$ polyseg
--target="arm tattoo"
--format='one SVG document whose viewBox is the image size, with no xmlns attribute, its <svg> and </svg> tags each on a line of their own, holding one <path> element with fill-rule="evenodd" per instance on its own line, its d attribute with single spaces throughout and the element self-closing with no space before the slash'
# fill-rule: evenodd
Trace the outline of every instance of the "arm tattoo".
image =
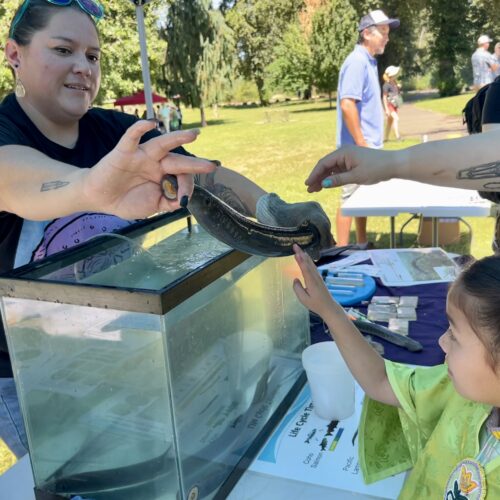
<svg viewBox="0 0 500 500">
<path fill-rule="evenodd" d="M 461 170 L 457 173 L 457 179 L 462 180 L 494 179 L 498 177 L 498 181 L 490 182 L 486 182 L 483 186 L 484 189 L 489 190 L 496 190 L 500 189 L 500 161 L 493 162 L 471 167 Z"/>
<path fill-rule="evenodd" d="M 195 182 L 203 187 L 215 195 L 241 214 L 247 216 L 253 217 L 253 213 L 245 204 L 234 190 L 227 186 L 215 182 L 215 177 L 216 173 L 212 172 L 203 176 L 195 176 Z"/>
<path fill-rule="evenodd" d="M 43 183 L 41 187 L 41 192 L 52 190 L 55 190 L 66 186 L 70 183 L 67 181 L 50 181 L 52 182 Z"/>
</svg>

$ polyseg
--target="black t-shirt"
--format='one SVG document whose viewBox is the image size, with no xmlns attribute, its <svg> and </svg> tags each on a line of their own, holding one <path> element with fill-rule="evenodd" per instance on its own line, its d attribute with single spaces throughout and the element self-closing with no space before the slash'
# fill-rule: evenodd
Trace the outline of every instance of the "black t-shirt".
<svg viewBox="0 0 500 500">
<path fill-rule="evenodd" d="M 114 148 L 126 130 L 138 119 L 134 116 L 112 110 L 92 108 L 82 117 L 79 123 L 79 136 L 75 147 L 70 149 L 55 143 L 46 138 L 37 128 L 19 105 L 14 95 L 10 94 L 0 103 L 0 146 L 11 145 L 18 145 L 27 146 L 37 150 L 56 160 L 82 168 L 92 167 Z M 15 214 L 0 212 L 0 272 L 5 272 L 13 268 L 17 249 L 23 223 L 23 219 Z M 0 377 L 9 375 L 7 348 L 3 328 L 0 332 Z M 157 130 L 152 130 L 143 136 L 141 143 L 160 134 Z M 95 214 L 96 217 L 115 219 L 115 228 L 120 224 L 120 218 Z M 176 153 L 189 154 L 182 148 L 177 148 Z"/>
</svg>

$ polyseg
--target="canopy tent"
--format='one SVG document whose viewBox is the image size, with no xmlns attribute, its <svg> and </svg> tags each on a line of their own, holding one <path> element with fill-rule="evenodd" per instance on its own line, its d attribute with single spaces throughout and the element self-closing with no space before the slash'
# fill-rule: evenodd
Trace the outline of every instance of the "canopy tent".
<svg viewBox="0 0 500 500">
<path fill-rule="evenodd" d="M 121 97 L 114 101 L 114 106 L 120 106 L 122 107 L 128 105 L 142 105 L 146 104 L 146 100 L 145 91 L 143 90 L 134 93 L 134 94 L 127 96 Z M 168 102 L 168 99 L 164 97 L 154 93 L 152 93 L 152 102 L 157 103 Z"/>
</svg>

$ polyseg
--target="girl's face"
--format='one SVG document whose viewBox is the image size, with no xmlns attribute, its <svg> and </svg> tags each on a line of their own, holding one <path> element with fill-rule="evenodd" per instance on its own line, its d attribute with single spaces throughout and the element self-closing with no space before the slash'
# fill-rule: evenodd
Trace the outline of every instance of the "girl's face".
<svg viewBox="0 0 500 500">
<path fill-rule="evenodd" d="M 495 371 L 491 366 L 488 356 L 487 349 L 472 328 L 469 322 L 461 310 L 448 297 L 447 304 L 447 314 L 450 325 L 449 329 L 440 337 L 439 344 L 447 356 L 445 360 L 448 366 L 448 372 L 456 390 L 461 396 L 469 400 L 493 405 L 497 407 L 500 406 L 500 367 Z"/>
<path fill-rule="evenodd" d="M 100 83 L 100 52 L 98 35 L 94 24 L 86 14 L 72 8 L 60 8 L 60 11 L 52 16 L 47 27 L 35 33 L 30 44 L 26 46 L 17 46 L 16 56 L 17 60 L 10 62 L 17 64 L 17 73 L 26 90 L 24 102 L 46 118 L 57 123 L 65 123 L 79 120 L 87 111 L 97 94 Z"/>
</svg>

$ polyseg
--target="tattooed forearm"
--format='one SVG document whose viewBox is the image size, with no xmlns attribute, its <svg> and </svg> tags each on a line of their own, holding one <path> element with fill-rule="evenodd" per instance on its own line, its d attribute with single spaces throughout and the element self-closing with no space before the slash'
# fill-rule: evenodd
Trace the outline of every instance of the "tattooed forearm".
<svg viewBox="0 0 500 500">
<path fill-rule="evenodd" d="M 458 171 L 457 175 L 457 179 L 468 179 L 472 180 L 483 179 L 488 179 L 498 177 L 500 177 L 500 161 L 495 161 L 497 162 L 493 162 L 481 165 L 466 168 Z"/>
<path fill-rule="evenodd" d="M 52 190 L 55 190 L 66 186 L 70 183 L 67 181 L 50 181 L 52 182 L 43 183 L 41 187 L 41 192 Z"/>
<path fill-rule="evenodd" d="M 195 178 L 195 182 L 196 182 L 222 200 L 234 209 L 243 215 L 248 216 L 253 216 L 253 213 L 250 209 L 237 194 L 233 189 L 222 184 L 214 182 L 216 173 L 213 172 L 206 175 Z"/>
</svg>

